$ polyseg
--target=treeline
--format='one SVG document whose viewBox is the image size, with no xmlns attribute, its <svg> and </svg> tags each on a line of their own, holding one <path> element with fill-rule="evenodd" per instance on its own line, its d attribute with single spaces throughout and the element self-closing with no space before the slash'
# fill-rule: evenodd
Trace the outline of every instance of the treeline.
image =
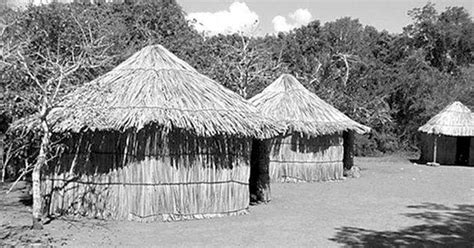
<svg viewBox="0 0 474 248">
<path fill-rule="evenodd" d="M 345 18 L 322 24 L 318 20 L 286 33 L 280 33 L 263 37 L 248 37 L 238 34 L 207 37 L 193 29 L 181 7 L 173 0 L 155 2 L 144 1 L 139 4 L 53 4 L 41 6 L 31 6 L 22 11 L 2 10 L 3 29 L 1 35 L 2 48 L 0 70 L 1 117 L 6 123 L 38 111 L 41 95 L 39 85 L 47 85 L 48 80 L 60 78 L 65 80 L 59 94 L 65 94 L 77 85 L 85 83 L 107 72 L 136 51 L 149 44 L 161 44 L 205 74 L 247 98 L 252 97 L 284 72 L 293 74 L 309 89 L 357 121 L 373 128 L 372 134 L 357 138 L 357 152 L 364 155 L 416 149 L 417 140 L 416 129 L 450 102 L 458 100 L 469 106 L 474 106 L 474 68 L 474 24 L 467 11 L 459 7 L 451 7 L 438 14 L 432 4 L 408 11 L 413 21 L 401 34 L 392 34 L 361 24 L 357 19 Z"/>
</svg>

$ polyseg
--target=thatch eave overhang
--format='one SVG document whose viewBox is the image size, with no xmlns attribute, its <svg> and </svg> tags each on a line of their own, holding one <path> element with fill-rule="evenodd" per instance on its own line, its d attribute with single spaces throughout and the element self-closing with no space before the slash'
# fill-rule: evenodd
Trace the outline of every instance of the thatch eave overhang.
<svg viewBox="0 0 474 248">
<path fill-rule="evenodd" d="M 261 121 L 243 126 L 238 126 L 243 123 L 234 123 L 224 128 L 220 125 L 215 126 L 212 122 L 202 123 L 197 126 L 192 124 L 194 120 L 189 120 L 183 119 L 174 121 L 169 119 L 152 121 L 154 120 L 144 121 L 139 123 L 123 122 L 119 120 L 113 120 L 105 116 L 84 122 L 83 118 L 70 116 L 65 118 L 53 115 L 48 119 L 48 123 L 53 133 L 79 133 L 101 131 L 112 131 L 123 132 L 130 131 L 137 132 L 149 126 L 153 126 L 160 129 L 164 134 L 176 129 L 180 129 L 189 133 L 204 137 L 210 137 L 218 135 L 239 137 L 242 138 L 252 138 L 265 139 L 277 136 L 284 132 L 284 127 L 280 124 L 276 124 L 277 122 L 266 117 L 256 116 Z M 40 119 L 35 115 L 15 121 L 8 130 L 11 132 L 19 131 L 26 132 L 36 132 L 40 130 Z M 181 110 L 163 110 L 169 112 L 175 112 L 176 116 L 180 114 Z M 213 114 L 219 114 L 218 111 L 205 111 L 208 112 L 214 112 Z M 79 111 L 68 110 L 77 114 Z M 153 109 L 151 106 L 146 109 Z"/>
</svg>

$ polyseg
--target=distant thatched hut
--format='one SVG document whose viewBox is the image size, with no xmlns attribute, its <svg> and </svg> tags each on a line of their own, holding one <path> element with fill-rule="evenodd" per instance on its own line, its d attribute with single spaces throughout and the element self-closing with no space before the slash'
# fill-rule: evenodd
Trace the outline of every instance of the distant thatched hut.
<svg viewBox="0 0 474 248">
<path fill-rule="evenodd" d="M 355 131 L 359 133 L 369 132 L 370 128 L 355 122 L 308 90 L 294 77 L 287 74 L 283 74 L 259 94 L 249 100 L 264 114 L 271 117 L 285 125 L 286 129 L 282 136 L 272 140 L 270 159 L 270 177 L 272 181 L 316 181 L 338 179 L 343 177 L 343 160 L 344 154 L 343 131 Z"/>
<path fill-rule="evenodd" d="M 257 109 L 238 95 L 198 72 L 189 65 L 159 45 L 146 47 L 109 72 L 67 95 L 59 108 L 51 111 L 49 120 L 55 133 L 69 134 L 65 150 L 56 162 L 50 163 L 42 179 L 42 193 L 48 197 L 48 213 L 70 213 L 109 219 L 128 219 L 148 221 L 192 219 L 246 213 L 249 205 L 250 142 L 253 137 L 266 137 L 276 132 L 273 124 L 259 115 Z M 35 125 L 29 119 L 18 122 L 19 126 Z"/>
<path fill-rule="evenodd" d="M 470 109 L 461 103 L 456 101 L 446 107 L 439 113 L 433 117 L 424 125 L 417 130 L 421 132 L 421 142 L 420 146 L 421 154 L 420 160 L 423 162 L 432 162 L 442 164 L 474 165 L 474 116 Z"/>
</svg>

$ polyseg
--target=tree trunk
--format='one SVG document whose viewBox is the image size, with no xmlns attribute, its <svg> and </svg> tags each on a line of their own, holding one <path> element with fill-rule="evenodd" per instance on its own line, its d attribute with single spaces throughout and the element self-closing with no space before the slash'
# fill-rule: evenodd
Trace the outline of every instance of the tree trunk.
<svg viewBox="0 0 474 248">
<path fill-rule="evenodd" d="M 36 162 L 33 168 L 32 175 L 33 206 L 32 211 L 33 224 L 32 227 L 34 229 L 42 229 L 43 227 L 42 223 L 43 207 L 43 199 L 41 193 L 41 170 L 44 165 L 46 165 L 50 141 L 50 133 L 48 125 L 46 120 L 47 112 L 46 106 L 42 108 L 41 115 L 41 125 L 43 136 L 41 142 L 39 154 Z"/>
<path fill-rule="evenodd" d="M 4 162 L 4 137 L 5 137 L 3 133 L 0 133 L 0 166 L 2 169 L 2 176 L 1 181 L 4 182 L 6 174 L 6 164 Z"/>
<path fill-rule="evenodd" d="M 270 151 L 270 140 L 264 140 L 254 139 L 252 143 L 251 159 L 250 163 L 251 167 L 250 172 L 249 186 L 250 190 L 250 200 L 251 204 L 266 203 L 271 200 L 270 181 L 269 170 L 270 157 L 269 159 Z"/>
<path fill-rule="evenodd" d="M 41 169 L 38 163 L 34 166 L 33 170 L 32 175 L 33 186 L 32 184 L 33 197 L 32 222 L 32 228 L 35 229 L 41 229 L 43 228 L 42 223 L 42 206 L 41 185 L 40 179 L 41 177 L 41 172 L 40 174 Z"/>
<path fill-rule="evenodd" d="M 343 134 L 343 150 L 344 148 L 343 157 L 343 162 L 344 170 L 349 170 L 353 167 L 354 163 L 354 132 L 352 131 L 344 131 Z"/>
</svg>

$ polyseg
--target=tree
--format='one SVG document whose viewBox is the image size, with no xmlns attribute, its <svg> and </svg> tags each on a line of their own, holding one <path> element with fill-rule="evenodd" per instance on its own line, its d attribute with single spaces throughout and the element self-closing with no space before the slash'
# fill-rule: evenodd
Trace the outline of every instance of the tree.
<svg viewBox="0 0 474 248">
<path fill-rule="evenodd" d="M 62 95 L 71 90 L 74 84 L 84 78 L 84 74 L 107 63 L 110 59 L 104 55 L 110 45 L 104 42 L 104 36 L 93 27 L 87 16 L 76 13 L 73 5 L 58 5 L 53 4 L 42 7 L 30 7 L 26 12 L 18 15 L 6 29 L 2 36 L 2 40 L 8 49 L 8 56 L 4 56 L 2 61 L 5 67 L 1 69 L 6 72 L 4 84 L 7 88 L 16 84 L 15 79 L 21 79 L 20 84 L 26 94 L 22 97 L 30 106 L 35 113 L 32 117 L 37 124 L 36 129 L 40 134 L 41 138 L 38 155 L 32 167 L 33 195 L 33 205 L 32 212 L 34 229 L 41 229 L 43 199 L 41 195 L 41 170 L 52 156 L 51 125 L 48 117 L 51 111 L 58 106 Z"/>
<path fill-rule="evenodd" d="M 429 3 L 421 8 L 415 8 L 407 13 L 413 18 L 414 23 L 406 27 L 404 31 L 412 40 L 415 48 L 421 48 L 426 52 L 425 58 L 432 66 L 437 68 L 442 71 L 453 72 L 457 70 L 459 66 L 465 66 L 474 61 L 474 56 L 473 52 L 474 46 L 474 41 L 472 38 L 474 34 L 474 24 L 471 19 L 468 12 L 462 7 L 449 7 L 442 13 L 438 14 L 433 3 Z"/>
<path fill-rule="evenodd" d="M 220 35 L 207 38 L 201 48 L 206 54 L 202 54 L 205 63 L 198 65 L 198 70 L 216 80 L 245 98 L 252 96 L 260 89 L 262 85 L 267 85 L 273 74 L 280 68 L 281 64 L 277 61 L 272 61 L 269 53 L 259 38 L 249 37 L 242 34 L 234 34 L 230 35 Z"/>
</svg>

